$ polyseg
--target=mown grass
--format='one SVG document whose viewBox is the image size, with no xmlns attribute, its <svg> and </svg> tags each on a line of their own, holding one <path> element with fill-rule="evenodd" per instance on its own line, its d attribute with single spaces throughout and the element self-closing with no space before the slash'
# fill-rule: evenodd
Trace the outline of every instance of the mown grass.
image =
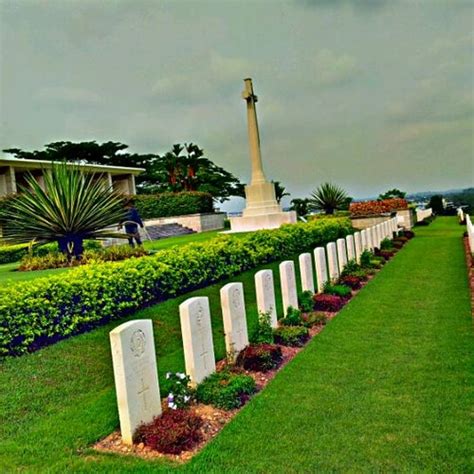
<svg viewBox="0 0 474 474">
<path fill-rule="evenodd" d="M 473 472 L 473 440 L 474 344 L 468 287 L 461 238 L 462 229 L 451 219 L 437 219 L 430 227 L 417 229 L 417 236 L 359 294 L 270 384 L 263 392 L 255 397 L 209 446 L 188 464 L 182 466 L 162 461 L 146 461 L 134 458 L 94 453 L 88 446 L 118 426 L 108 339 L 108 333 L 118 322 L 44 349 L 34 354 L 3 362 L 0 375 L 0 466 L 3 471 L 46 472 L 168 472 L 175 469 L 193 472 L 439 471 L 444 472 Z M 161 385 L 166 386 L 162 376 L 169 370 L 182 370 L 184 366 L 179 327 L 178 304 L 191 295 L 206 295 L 210 297 L 217 358 L 225 355 L 218 293 L 222 283 L 138 312 L 133 318 L 153 318 Z M 229 281 L 244 281 L 250 331 L 254 328 L 257 319 L 253 284 L 255 269 Z M 265 267 L 277 270 L 277 263 Z"/>
</svg>

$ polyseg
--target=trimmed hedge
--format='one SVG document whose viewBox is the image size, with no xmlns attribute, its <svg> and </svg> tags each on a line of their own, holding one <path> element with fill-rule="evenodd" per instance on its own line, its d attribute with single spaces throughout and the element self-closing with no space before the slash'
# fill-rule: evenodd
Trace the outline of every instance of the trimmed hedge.
<svg viewBox="0 0 474 474">
<path fill-rule="evenodd" d="M 212 194 L 201 192 L 181 192 L 177 193 L 165 192 L 165 193 L 145 195 L 137 195 L 132 198 L 142 219 L 148 219 L 183 215 L 199 213 L 209 213 L 214 211 Z"/>
<path fill-rule="evenodd" d="M 135 312 L 138 308 L 217 282 L 268 262 L 281 260 L 335 240 L 352 232 L 350 219 L 342 218 L 287 225 L 275 230 L 262 230 L 237 239 L 231 235 L 219 236 L 204 243 L 191 243 L 175 249 L 164 250 L 152 256 L 118 262 L 103 263 L 76 268 L 69 271 L 66 278 L 62 275 L 22 282 L 0 289 L 0 356 L 20 354 L 36 350 L 45 345 Z"/>
</svg>

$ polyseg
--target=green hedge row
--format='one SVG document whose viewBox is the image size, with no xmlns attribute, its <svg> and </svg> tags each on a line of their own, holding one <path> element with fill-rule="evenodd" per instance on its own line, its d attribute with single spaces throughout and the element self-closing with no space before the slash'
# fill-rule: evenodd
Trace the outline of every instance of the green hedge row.
<svg viewBox="0 0 474 474">
<path fill-rule="evenodd" d="M 135 206 L 143 219 L 150 219 L 154 218 L 175 216 L 199 213 L 208 213 L 213 212 L 213 198 L 209 193 L 199 192 L 183 192 L 177 193 L 165 192 L 165 193 L 145 195 L 138 195 L 134 196 Z"/>
<path fill-rule="evenodd" d="M 353 231 L 349 219 L 341 218 L 283 226 L 279 229 L 259 231 L 237 239 L 230 235 L 220 236 L 201 244 L 193 243 L 177 248 L 162 251 L 152 256 L 120 262 L 92 265 L 70 270 L 67 274 L 34 280 L 0 289 L 0 355 L 19 355 L 73 334 L 89 330 L 95 326 L 134 312 L 141 307 L 221 280 L 268 262 L 280 260 L 335 240 Z"/>
</svg>

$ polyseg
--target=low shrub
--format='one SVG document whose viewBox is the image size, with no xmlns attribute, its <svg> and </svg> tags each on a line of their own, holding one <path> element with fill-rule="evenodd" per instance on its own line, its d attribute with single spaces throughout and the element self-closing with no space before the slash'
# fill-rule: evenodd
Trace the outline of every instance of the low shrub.
<svg viewBox="0 0 474 474">
<path fill-rule="evenodd" d="M 403 236 L 407 238 L 407 239 L 411 239 L 416 236 L 415 235 L 413 231 L 409 230 L 404 230 L 403 232 Z"/>
<path fill-rule="evenodd" d="M 276 368 L 282 363 L 282 354 L 281 349 L 279 346 L 272 344 L 251 344 L 241 351 L 238 356 L 236 361 L 236 365 L 248 370 L 263 372 Z"/>
<path fill-rule="evenodd" d="M 326 283 L 324 287 L 324 292 L 325 294 L 338 296 L 346 298 L 350 298 L 352 293 L 351 294 L 351 290 L 352 289 L 347 286 L 343 285 L 331 285 L 330 283 Z"/>
<path fill-rule="evenodd" d="M 394 250 L 380 250 L 378 256 L 382 257 L 387 261 L 394 256 L 395 252 Z"/>
<path fill-rule="evenodd" d="M 386 238 L 381 241 L 380 248 L 382 250 L 389 250 L 393 249 L 393 243 L 391 239 Z"/>
<path fill-rule="evenodd" d="M 327 294 L 318 294 L 314 296 L 314 310 L 319 311 L 336 312 L 340 310 L 345 304 L 347 300 L 343 297 Z"/>
<path fill-rule="evenodd" d="M 398 236 L 393 239 L 392 240 L 393 243 L 398 242 L 405 244 L 409 239 L 407 237 L 403 236 Z"/>
<path fill-rule="evenodd" d="M 254 332 L 250 338 L 250 342 L 257 344 L 265 343 L 270 344 L 274 343 L 273 336 L 273 329 L 271 325 L 271 312 L 265 313 L 259 313 L 259 317 L 257 325 Z"/>
<path fill-rule="evenodd" d="M 303 315 L 302 320 L 303 318 L 303 324 L 307 327 L 311 327 L 318 324 L 325 325 L 327 321 L 327 315 L 323 312 L 314 311 Z"/>
<path fill-rule="evenodd" d="M 348 275 L 340 278 L 340 282 L 341 284 L 354 290 L 360 289 L 362 285 L 361 282 L 362 280 L 356 276 L 352 275 Z"/>
<path fill-rule="evenodd" d="M 190 450 L 201 441 L 202 437 L 200 429 L 203 423 L 202 419 L 192 411 L 181 409 L 164 411 L 162 415 L 156 418 L 150 423 L 142 425 L 138 428 L 134 438 L 138 442 L 142 442 L 147 446 L 162 453 L 173 454 L 180 454 L 181 452 Z"/>
<path fill-rule="evenodd" d="M 137 195 L 133 197 L 134 204 L 143 219 L 148 219 L 183 215 L 199 213 L 210 213 L 214 211 L 212 194 L 202 192 L 181 192 L 175 193 L 169 192 L 159 193 L 160 194 Z"/>
<path fill-rule="evenodd" d="M 371 260 L 373 256 L 373 254 L 372 252 L 368 250 L 364 250 L 361 254 L 360 260 L 360 264 L 362 268 L 371 268 Z"/>
<path fill-rule="evenodd" d="M 392 243 L 393 243 L 393 248 L 397 250 L 401 249 L 403 247 L 404 243 L 399 241 L 394 240 Z"/>
<path fill-rule="evenodd" d="M 83 265 L 100 262 L 112 261 L 119 261 L 134 257 L 136 258 L 145 256 L 150 253 L 142 247 L 137 247 L 133 248 L 127 245 L 113 246 L 101 248 L 97 250 L 93 249 L 85 250 L 81 259 L 73 259 L 69 262 L 66 255 L 58 251 L 54 251 L 40 256 L 32 255 L 28 254 L 23 257 L 18 268 L 21 271 L 32 271 Z"/>
<path fill-rule="evenodd" d="M 62 275 L 40 278 L 0 288 L 0 356 L 17 355 L 34 350 L 75 334 L 90 330 L 97 326 L 133 313 L 140 308 L 211 284 L 272 261 L 283 260 L 303 251 L 337 240 L 351 232 L 350 219 L 333 218 L 281 226 L 279 229 L 258 231 L 239 238 L 231 235 L 219 236 L 203 243 L 192 243 L 160 251 L 153 255 L 141 258 L 133 258 L 118 262 L 96 263 L 71 269 L 66 278 Z"/>
<path fill-rule="evenodd" d="M 313 293 L 310 291 L 302 291 L 298 296 L 298 301 L 300 309 L 303 312 L 307 312 L 312 311 L 313 305 Z"/>
<path fill-rule="evenodd" d="M 252 377 L 245 375 L 233 373 L 229 371 L 222 371 L 213 373 L 197 386 L 196 393 L 196 399 L 203 403 L 212 405 L 218 408 L 229 410 L 242 406 L 256 390 L 256 384 Z"/>
<path fill-rule="evenodd" d="M 354 274 L 354 272 L 360 271 L 361 270 L 361 266 L 359 265 L 355 259 L 350 259 L 347 263 L 343 269 L 342 273 L 341 271 L 341 276 L 346 276 Z"/>
<path fill-rule="evenodd" d="M 274 330 L 274 337 L 275 343 L 286 346 L 297 347 L 301 347 L 308 341 L 309 337 L 309 333 L 307 328 L 303 326 L 283 326 Z"/>
<path fill-rule="evenodd" d="M 286 326 L 300 326 L 302 322 L 302 318 L 301 311 L 297 309 L 290 306 L 287 311 L 287 313 L 286 317 L 280 320 L 280 324 Z M 312 299 L 311 301 L 311 307 L 312 305 Z"/>
</svg>

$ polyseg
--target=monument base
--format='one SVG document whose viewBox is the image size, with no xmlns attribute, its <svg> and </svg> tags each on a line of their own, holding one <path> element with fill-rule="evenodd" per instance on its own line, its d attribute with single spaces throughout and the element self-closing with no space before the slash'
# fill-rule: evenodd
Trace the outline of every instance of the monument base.
<svg viewBox="0 0 474 474">
<path fill-rule="evenodd" d="M 254 231 L 264 229 L 272 229 L 279 228 L 281 225 L 286 224 L 296 223 L 297 219 L 296 211 L 290 211 L 288 212 L 281 212 L 270 214 L 259 215 L 238 217 L 230 218 L 231 228 L 231 232 L 243 232 Z"/>
</svg>

